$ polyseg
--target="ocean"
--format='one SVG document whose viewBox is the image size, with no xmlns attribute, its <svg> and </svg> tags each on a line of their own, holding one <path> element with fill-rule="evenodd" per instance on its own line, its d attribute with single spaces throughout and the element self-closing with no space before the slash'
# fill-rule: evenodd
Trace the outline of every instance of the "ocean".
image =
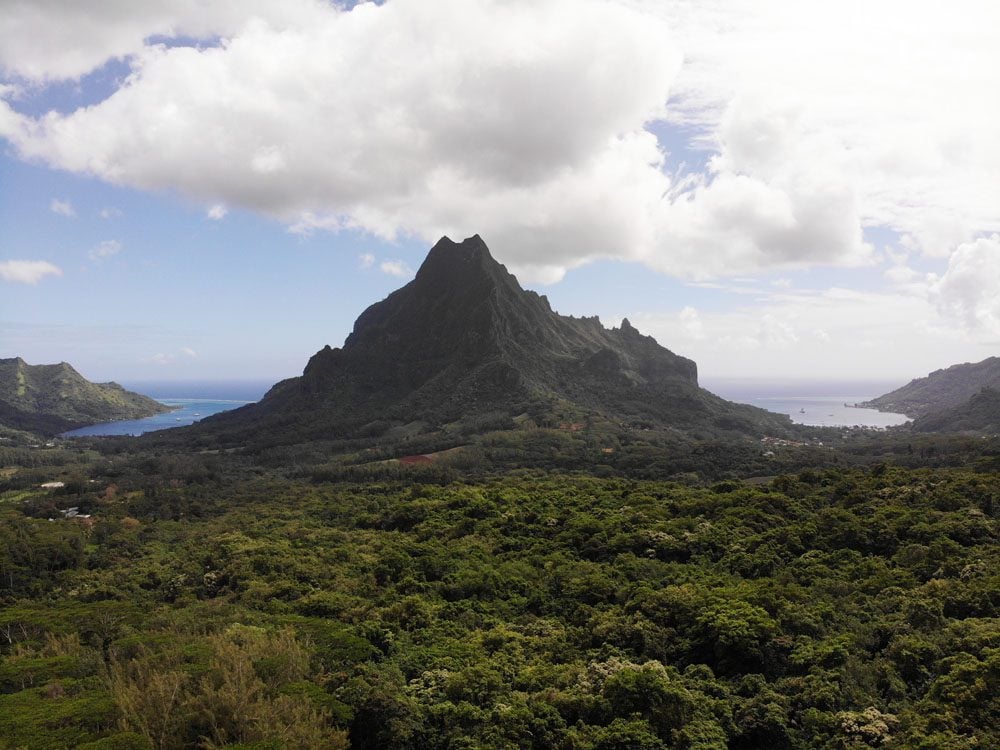
<svg viewBox="0 0 1000 750">
<path fill-rule="evenodd" d="M 259 400 L 274 383 L 267 381 L 197 381 L 177 382 L 146 381 L 122 383 L 125 388 L 151 397 L 174 409 L 169 412 L 138 420 L 125 420 L 91 425 L 64 433 L 61 437 L 71 437 L 125 435 L 135 436 L 154 431 L 189 425 L 211 415 L 236 408 Z"/>
<path fill-rule="evenodd" d="M 904 383 L 888 381 L 777 381 L 726 379 L 704 379 L 702 386 L 722 397 L 735 402 L 748 404 L 790 416 L 793 422 L 814 426 L 859 426 L 883 428 L 902 424 L 910 420 L 906 415 L 854 407 L 853 404 L 864 402 L 900 387 Z"/>
<path fill-rule="evenodd" d="M 873 381 L 776 381 L 708 378 L 703 380 L 702 386 L 728 400 L 748 404 L 787 415 L 796 423 L 817 426 L 852 426 L 885 427 L 903 424 L 909 419 L 904 415 L 852 407 L 856 403 L 863 402 L 896 388 L 902 383 Z M 174 382 L 146 381 L 123 383 L 124 387 L 149 396 L 175 409 L 170 412 L 143 419 L 112 422 L 92 425 L 65 433 L 63 437 L 115 435 L 140 435 L 147 432 L 188 425 L 213 414 L 236 408 L 259 400 L 274 383 L 267 381 L 203 381 Z"/>
</svg>

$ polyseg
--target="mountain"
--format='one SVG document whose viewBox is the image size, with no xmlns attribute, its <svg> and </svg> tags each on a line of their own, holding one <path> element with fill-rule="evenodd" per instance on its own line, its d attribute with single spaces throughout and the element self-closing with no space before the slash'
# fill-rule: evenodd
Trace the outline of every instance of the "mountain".
<svg viewBox="0 0 1000 750">
<path fill-rule="evenodd" d="M 310 359 L 301 376 L 277 383 L 259 403 L 206 419 L 192 430 L 228 441 L 302 442 L 315 439 L 380 438 L 434 432 L 470 433 L 533 424 L 541 426 L 575 425 L 597 417 L 633 427 L 756 434 L 789 428 L 788 418 L 752 407 L 730 403 L 698 387 L 696 363 L 666 349 L 624 320 L 619 328 L 606 329 L 595 316 L 579 318 L 555 314 L 544 296 L 522 289 L 515 277 L 493 258 L 483 240 L 476 235 L 458 244 L 444 237 L 431 250 L 412 281 L 361 313 L 342 348 L 325 347 Z"/>
<path fill-rule="evenodd" d="M 126 390 L 116 383 L 95 384 L 87 380 L 66 362 L 50 365 L 29 365 L 19 357 L 0 360 L 0 424 L 20 430 L 50 435 L 90 424 L 125 419 L 135 419 L 169 411 L 167 407 L 148 397 Z"/>
<path fill-rule="evenodd" d="M 1000 435 L 1000 389 L 986 387 L 959 405 L 932 411 L 918 418 L 913 422 L 912 429 L 919 432 L 980 432 Z"/>
<path fill-rule="evenodd" d="M 934 412 L 963 405 L 985 388 L 1000 388 L 1000 357 L 990 357 L 980 362 L 960 364 L 932 372 L 928 376 L 912 380 L 909 384 L 869 401 L 863 405 L 883 411 L 902 413 L 913 418 L 919 418 Z"/>
</svg>

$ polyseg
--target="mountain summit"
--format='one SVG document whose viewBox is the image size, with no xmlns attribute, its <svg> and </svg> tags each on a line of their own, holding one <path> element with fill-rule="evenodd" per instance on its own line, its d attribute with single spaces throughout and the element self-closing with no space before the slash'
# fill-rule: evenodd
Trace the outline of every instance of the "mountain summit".
<svg viewBox="0 0 1000 750">
<path fill-rule="evenodd" d="M 263 429 L 276 440 L 377 436 L 407 424 L 410 431 L 471 430 L 477 424 L 555 424 L 599 415 L 628 425 L 755 432 L 763 426 L 788 426 L 782 418 L 751 407 L 731 404 L 698 387 L 696 363 L 667 350 L 624 320 L 619 328 L 606 329 L 596 317 L 578 318 L 556 314 L 545 297 L 522 289 L 516 278 L 494 259 L 478 234 L 459 243 L 443 237 L 431 250 L 412 281 L 361 313 L 342 348 L 325 347 L 310 359 L 301 377 L 280 382 L 257 404 L 204 420 L 204 428 L 237 436 L 246 428 Z"/>
</svg>

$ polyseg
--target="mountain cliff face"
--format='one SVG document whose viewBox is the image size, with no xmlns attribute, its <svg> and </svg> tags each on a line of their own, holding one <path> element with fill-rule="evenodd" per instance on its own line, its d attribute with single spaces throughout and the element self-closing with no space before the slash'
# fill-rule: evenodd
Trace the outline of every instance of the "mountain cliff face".
<svg viewBox="0 0 1000 750">
<path fill-rule="evenodd" d="M 964 404 L 985 388 L 1000 388 L 1000 357 L 991 357 L 977 363 L 960 364 L 930 373 L 927 377 L 915 379 L 905 386 L 870 401 L 866 405 L 880 410 L 905 414 L 913 418 L 922 417 L 934 412 L 957 407 Z"/>
<path fill-rule="evenodd" d="M 17 429 L 49 435 L 90 424 L 125 419 L 138 419 L 170 410 L 153 399 L 126 390 L 116 383 L 95 384 L 85 379 L 75 369 L 65 362 L 52 365 L 28 365 L 21 357 L 0 360 L 0 424 Z"/>
<path fill-rule="evenodd" d="M 530 419 L 542 424 L 597 415 L 633 424 L 684 429 L 704 428 L 750 432 L 766 427 L 788 426 L 784 418 L 750 407 L 731 404 L 698 387 L 696 363 L 671 352 L 624 321 L 619 329 L 605 329 L 597 318 L 575 318 L 554 313 L 545 297 L 521 288 L 514 276 L 492 258 L 484 242 L 476 235 L 458 244 L 445 237 L 432 248 L 413 281 L 362 312 L 342 348 L 324 348 L 310 359 L 301 377 L 280 382 L 257 404 L 204 420 L 203 428 L 236 436 L 248 429 L 263 430 L 279 438 L 284 434 L 300 439 L 377 435 L 404 424 L 423 431 L 487 420 Z"/>
</svg>

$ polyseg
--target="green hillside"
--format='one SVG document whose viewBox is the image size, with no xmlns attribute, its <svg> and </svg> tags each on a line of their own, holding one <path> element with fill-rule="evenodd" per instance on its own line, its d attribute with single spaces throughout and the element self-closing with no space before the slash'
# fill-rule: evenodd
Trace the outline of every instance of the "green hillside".
<svg viewBox="0 0 1000 750">
<path fill-rule="evenodd" d="M 17 429 L 49 435 L 89 424 L 110 421 L 141 418 L 168 411 L 167 407 L 150 398 L 127 390 L 113 382 L 100 384 L 89 382 L 66 362 L 50 365 L 29 365 L 19 357 L 0 360 L 0 424 Z"/>
<path fill-rule="evenodd" d="M 926 377 L 914 379 L 907 385 L 867 402 L 865 406 L 888 412 L 902 413 L 913 418 L 920 418 L 933 412 L 958 406 L 966 402 L 986 387 L 1000 387 L 1000 357 L 990 357 L 980 362 L 959 364 L 933 372 Z"/>
<path fill-rule="evenodd" d="M 993 388 L 985 388 L 966 401 L 956 406 L 931 412 L 915 420 L 912 429 L 923 432 L 985 432 L 993 434 L 1000 433 L 1000 390 Z"/>
</svg>

